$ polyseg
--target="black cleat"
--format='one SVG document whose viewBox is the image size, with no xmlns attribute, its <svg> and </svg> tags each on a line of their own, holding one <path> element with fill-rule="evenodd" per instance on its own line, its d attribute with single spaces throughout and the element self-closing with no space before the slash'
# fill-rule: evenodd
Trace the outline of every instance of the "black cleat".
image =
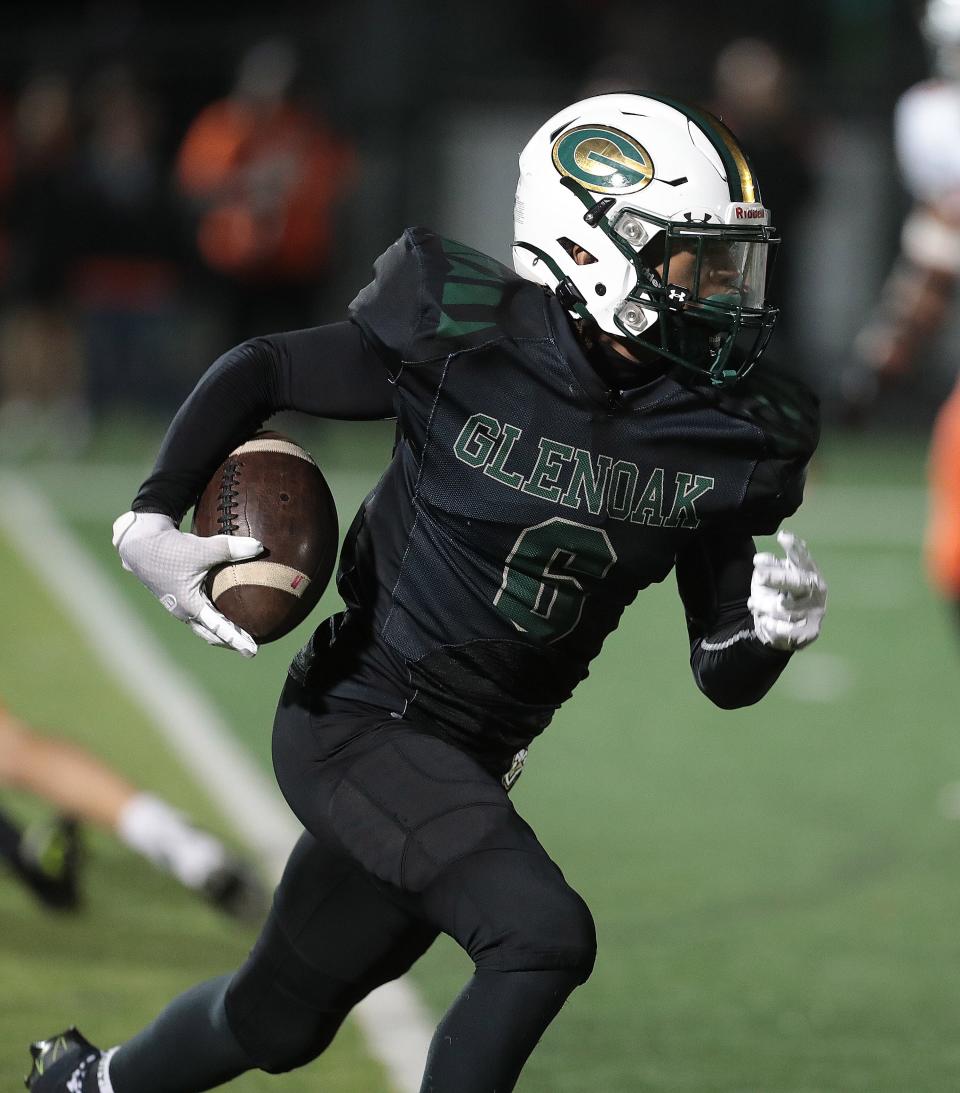
<svg viewBox="0 0 960 1093">
<path fill-rule="evenodd" d="M 54 910 L 75 910 L 79 904 L 78 878 L 81 852 L 79 828 L 75 820 L 67 817 L 58 817 L 29 827 L 22 837 L 13 866 L 17 873 L 41 903 Z"/>
<path fill-rule="evenodd" d="M 200 890 L 205 899 L 214 907 L 222 912 L 243 922 L 259 925 L 263 922 L 269 908 L 269 896 L 264 884 L 251 868 L 239 860 L 231 859 L 213 871 L 205 880 Z"/>
<path fill-rule="evenodd" d="M 98 1088 L 97 1067 L 102 1053 L 85 1039 L 74 1026 L 62 1033 L 34 1043 L 30 1046 L 32 1061 L 31 1073 L 25 1078 L 25 1087 L 38 1093 L 84 1093 Z"/>
</svg>

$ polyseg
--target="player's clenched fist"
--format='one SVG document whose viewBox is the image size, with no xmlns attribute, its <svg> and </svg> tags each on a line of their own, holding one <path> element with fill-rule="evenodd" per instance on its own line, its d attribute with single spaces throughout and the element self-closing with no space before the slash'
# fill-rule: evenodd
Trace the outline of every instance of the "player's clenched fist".
<svg viewBox="0 0 960 1093">
<path fill-rule="evenodd" d="M 254 656 L 258 646 L 249 635 L 217 611 L 204 591 L 204 582 L 210 569 L 223 563 L 249 559 L 262 552 L 262 544 L 254 538 L 231 535 L 201 537 L 181 532 L 171 518 L 159 513 L 129 511 L 117 518 L 113 526 L 113 543 L 120 555 L 124 569 L 133 573 L 160 601 L 171 614 L 188 624 L 191 630 L 211 645 L 231 648 L 245 656 Z"/>
<path fill-rule="evenodd" d="M 787 557 L 781 558 L 771 553 L 759 553 L 754 556 L 754 566 L 748 607 L 753 615 L 756 634 L 763 644 L 782 650 L 800 649 L 818 638 L 826 608 L 827 586 L 805 543 L 789 531 L 779 531 L 777 538 Z"/>
</svg>

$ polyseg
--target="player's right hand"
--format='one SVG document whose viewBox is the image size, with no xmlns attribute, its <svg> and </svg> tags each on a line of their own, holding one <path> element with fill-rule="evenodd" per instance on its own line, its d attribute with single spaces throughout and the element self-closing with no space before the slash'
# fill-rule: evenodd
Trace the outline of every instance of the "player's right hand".
<svg viewBox="0 0 960 1093">
<path fill-rule="evenodd" d="M 128 511 L 117 518 L 113 525 L 113 544 L 119 552 L 124 569 L 134 574 L 159 600 L 170 613 L 188 625 L 192 631 L 211 645 L 232 649 L 247 657 L 255 656 L 258 647 L 251 636 L 219 613 L 203 590 L 208 571 L 219 564 L 250 559 L 261 553 L 264 547 L 257 539 L 232 535 L 201 537 L 181 532 L 171 518 L 161 513 Z"/>
</svg>

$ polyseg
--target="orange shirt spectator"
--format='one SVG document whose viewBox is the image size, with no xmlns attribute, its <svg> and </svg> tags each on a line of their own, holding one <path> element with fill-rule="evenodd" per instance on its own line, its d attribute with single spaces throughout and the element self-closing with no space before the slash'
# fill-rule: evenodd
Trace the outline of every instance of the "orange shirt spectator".
<svg viewBox="0 0 960 1093">
<path fill-rule="evenodd" d="M 202 111 L 189 128 L 178 155 L 177 172 L 180 189 L 198 205 L 197 247 L 207 266 L 237 281 L 303 282 L 321 272 L 328 259 L 332 235 L 333 207 L 354 169 L 354 151 L 305 110 L 285 102 L 266 104 L 234 97 L 211 104 Z"/>
</svg>

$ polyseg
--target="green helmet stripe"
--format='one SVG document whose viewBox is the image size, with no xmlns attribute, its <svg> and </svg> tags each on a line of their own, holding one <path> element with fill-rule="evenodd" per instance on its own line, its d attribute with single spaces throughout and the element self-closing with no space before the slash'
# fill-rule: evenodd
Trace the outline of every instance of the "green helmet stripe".
<svg viewBox="0 0 960 1093">
<path fill-rule="evenodd" d="M 636 93 L 663 103 L 674 108 L 696 124 L 707 136 L 718 153 L 724 165 L 731 194 L 731 200 L 752 203 L 761 201 L 758 185 L 748 159 L 734 136 L 721 120 L 705 110 L 698 110 L 671 98 L 646 92 Z"/>
<path fill-rule="evenodd" d="M 543 262 L 560 284 L 566 280 L 567 276 L 558 264 L 547 252 L 532 244 L 517 239 L 513 246 L 527 250 L 534 254 L 536 258 Z M 577 302 L 573 304 L 573 308 L 581 318 L 591 320 L 592 316 L 584 303 Z"/>
</svg>

